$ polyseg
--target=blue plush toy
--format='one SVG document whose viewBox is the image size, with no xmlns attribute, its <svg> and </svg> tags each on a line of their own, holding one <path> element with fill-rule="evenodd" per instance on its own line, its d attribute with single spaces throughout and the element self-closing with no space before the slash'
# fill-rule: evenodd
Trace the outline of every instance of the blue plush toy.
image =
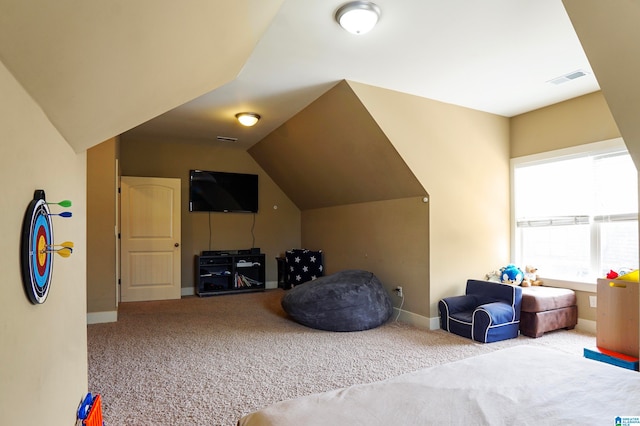
<svg viewBox="0 0 640 426">
<path fill-rule="evenodd" d="M 513 264 L 510 264 L 500 269 L 500 276 L 502 282 L 514 285 L 519 285 L 523 282 L 524 275 L 523 271 Z"/>
</svg>

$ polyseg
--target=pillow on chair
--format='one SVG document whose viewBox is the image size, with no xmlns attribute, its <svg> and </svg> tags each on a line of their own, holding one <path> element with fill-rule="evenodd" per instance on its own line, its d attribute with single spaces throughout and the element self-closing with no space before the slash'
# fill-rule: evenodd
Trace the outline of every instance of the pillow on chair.
<svg viewBox="0 0 640 426">
<path fill-rule="evenodd" d="M 323 254 L 321 250 L 315 251 L 303 249 L 293 249 L 285 252 L 285 285 L 287 289 L 315 279 L 324 275 Z"/>
</svg>

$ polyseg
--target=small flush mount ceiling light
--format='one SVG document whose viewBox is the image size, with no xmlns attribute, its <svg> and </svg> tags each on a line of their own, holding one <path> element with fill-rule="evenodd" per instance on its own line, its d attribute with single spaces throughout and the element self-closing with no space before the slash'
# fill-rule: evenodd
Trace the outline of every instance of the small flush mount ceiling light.
<svg viewBox="0 0 640 426">
<path fill-rule="evenodd" d="M 261 118 L 259 114 L 250 112 L 243 112 L 235 115 L 235 116 L 240 123 L 241 124 L 248 127 L 255 125 L 259 120 Z"/>
<path fill-rule="evenodd" d="M 366 1 L 353 1 L 343 5 L 336 11 L 335 18 L 338 23 L 347 31 L 354 34 L 364 34 L 371 30 L 376 24 L 378 22 L 380 15 L 380 8 L 372 2 Z"/>
</svg>

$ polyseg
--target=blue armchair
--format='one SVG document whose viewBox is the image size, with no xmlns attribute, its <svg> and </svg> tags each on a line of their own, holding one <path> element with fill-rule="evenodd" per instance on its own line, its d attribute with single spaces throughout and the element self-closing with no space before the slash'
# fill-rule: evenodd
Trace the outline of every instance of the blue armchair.
<svg viewBox="0 0 640 426">
<path fill-rule="evenodd" d="M 442 329 L 478 342 L 487 343 L 518 337 L 519 327 L 522 296 L 522 287 L 486 281 L 474 280 L 468 280 L 465 295 L 445 298 L 439 301 L 440 325 Z"/>
</svg>

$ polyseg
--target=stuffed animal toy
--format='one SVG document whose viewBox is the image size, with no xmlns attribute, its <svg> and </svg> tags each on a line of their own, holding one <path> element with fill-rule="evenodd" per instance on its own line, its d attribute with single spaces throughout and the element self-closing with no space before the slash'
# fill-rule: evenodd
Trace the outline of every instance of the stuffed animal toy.
<svg viewBox="0 0 640 426">
<path fill-rule="evenodd" d="M 626 268 L 622 268 L 618 270 L 617 271 L 612 269 L 606 274 L 606 278 L 609 279 L 615 279 L 619 277 L 627 274 L 633 271 L 632 269 Z"/>
<path fill-rule="evenodd" d="M 524 277 L 521 285 L 524 287 L 535 286 L 540 286 L 544 284 L 539 278 L 537 274 L 537 268 L 530 265 L 526 265 L 525 270 Z"/>
<path fill-rule="evenodd" d="M 607 273 L 606 278 L 609 279 L 614 279 L 618 278 L 619 274 L 615 271 L 613 270 L 611 270 Z"/>
<path fill-rule="evenodd" d="M 504 283 L 515 285 L 517 286 L 521 284 L 524 278 L 524 273 L 516 265 L 510 264 L 500 269 L 501 282 Z"/>
<path fill-rule="evenodd" d="M 501 271 L 499 270 L 493 270 L 485 275 L 485 280 L 488 281 L 501 283 L 502 282 L 501 277 Z"/>
</svg>

